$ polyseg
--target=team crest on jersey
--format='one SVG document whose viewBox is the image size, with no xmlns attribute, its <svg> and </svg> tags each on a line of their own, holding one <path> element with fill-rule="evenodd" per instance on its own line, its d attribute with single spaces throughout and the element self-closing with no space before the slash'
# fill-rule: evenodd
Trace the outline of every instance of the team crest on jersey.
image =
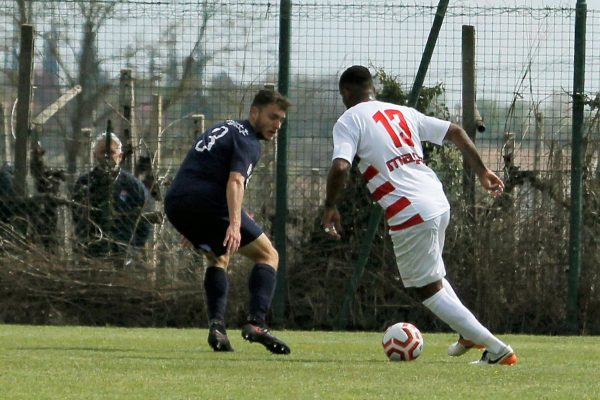
<svg viewBox="0 0 600 400">
<path fill-rule="evenodd" d="M 119 199 L 124 202 L 128 200 L 129 195 L 128 191 L 126 189 L 122 189 L 119 194 Z"/>
</svg>

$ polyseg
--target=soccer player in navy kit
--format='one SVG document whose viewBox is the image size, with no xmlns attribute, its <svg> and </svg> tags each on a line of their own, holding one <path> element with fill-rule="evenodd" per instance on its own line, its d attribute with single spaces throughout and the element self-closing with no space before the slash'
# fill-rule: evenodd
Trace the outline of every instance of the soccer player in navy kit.
<svg viewBox="0 0 600 400">
<path fill-rule="evenodd" d="M 274 293 L 278 263 L 278 253 L 261 228 L 248 215 L 242 207 L 245 188 L 261 155 L 261 140 L 273 140 L 285 119 L 289 102 L 283 95 L 271 90 L 260 90 L 253 99 L 247 120 L 234 121 L 230 120 L 212 126 L 201 135 L 189 151 L 165 197 L 165 211 L 170 222 L 194 247 L 203 251 L 210 263 L 205 273 L 204 284 L 209 322 L 208 342 L 214 351 L 233 351 L 225 329 L 225 313 L 228 291 L 227 269 L 231 255 L 237 251 L 254 262 L 249 279 L 250 298 L 248 320 L 242 327 L 242 337 L 251 342 L 259 342 L 274 354 L 289 354 L 291 349 L 268 330 L 265 321 Z"/>
</svg>

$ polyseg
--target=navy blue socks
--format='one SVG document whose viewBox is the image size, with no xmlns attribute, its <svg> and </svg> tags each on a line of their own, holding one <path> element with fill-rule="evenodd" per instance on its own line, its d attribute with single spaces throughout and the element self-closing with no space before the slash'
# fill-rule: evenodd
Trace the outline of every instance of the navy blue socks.
<svg viewBox="0 0 600 400">
<path fill-rule="evenodd" d="M 266 264 L 255 264 L 250 274 L 249 281 L 249 290 L 250 296 L 249 315 L 248 320 L 255 323 L 260 326 L 265 325 L 266 316 L 271 304 L 275 289 L 276 283 L 276 270 L 272 267 Z"/>
<path fill-rule="evenodd" d="M 214 320 L 224 321 L 225 312 L 227 303 L 228 289 L 228 279 L 226 270 L 219 267 L 211 266 L 206 269 L 204 280 L 204 285 L 206 296 L 206 302 L 209 321 Z"/>
</svg>

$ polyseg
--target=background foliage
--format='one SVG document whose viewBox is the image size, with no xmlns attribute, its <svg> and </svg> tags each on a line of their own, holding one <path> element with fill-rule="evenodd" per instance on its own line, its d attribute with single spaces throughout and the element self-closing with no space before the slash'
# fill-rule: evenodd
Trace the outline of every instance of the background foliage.
<svg viewBox="0 0 600 400">
<path fill-rule="evenodd" d="M 5 162 L 0 172 L 0 321 L 13 322 L 196 326 L 206 323 L 202 291 L 203 261 L 180 245 L 180 238 L 163 218 L 155 221 L 153 237 L 142 255 L 131 262 L 81 258 L 72 252 L 75 242 L 70 221 L 70 187 L 78 175 L 90 168 L 90 138 L 103 131 L 110 119 L 118 135 L 128 129 L 135 133 L 129 142 L 131 169 L 145 159 L 155 181 L 155 211 L 162 211 L 161 197 L 201 126 L 226 118 L 244 118 L 253 92 L 267 84 L 278 84 L 279 2 L 258 1 L 214 1 L 168 2 L 55 0 L 51 1 L 0 0 L 0 159 Z M 476 28 L 477 105 L 488 129 L 475 140 L 488 166 L 505 178 L 507 193 L 495 201 L 478 192 L 473 220 L 463 192 L 461 159 L 453 148 L 430 148 L 428 161 L 442 179 L 452 206 L 452 221 L 447 236 L 445 256 L 449 278 L 467 305 L 494 331 L 553 333 L 562 331 L 565 313 L 570 177 L 571 103 L 574 9 L 567 7 L 475 7 L 459 4 L 448 9 L 418 107 L 424 111 L 461 123 L 461 25 L 470 24 Z M 319 221 L 331 148 L 330 128 L 344 109 L 337 92 L 337 75 L 350 64 L 365 64 L 379 75 L 380 96 L 402 103 L 414 78 L 437 4 L 392 4 L 381 1 L 322 1 L 293 3 L 290 96 L 294 104 L 288 120 L 288 198 L 287 253 L 289 302 L 285 320 L 273 322 L 290 327 L 333 327 L 365 231 L 370 201 L 355 175 L 349 187 L 352 201 L 343 205 L 345 236 L 340 244 L 321 236 Z M 600 42 L 587 40 L 583 264 L 580 299 L 581 333 L 600 332 L 598 278 L 599 142 Z M 41 179 L 30 175 L 27 197 L 18 199 L 11 191 L 18 68 L 19 30 L 24 22 L 36 27 L 32 116 L 37 115 L 69 88 L 79 83 L 83 91 L 38 130 Z M 403 291 L 385 230 L 381 225 L 353 306 L 351 325 L 357 328 L 378 329 L 391 321 L 409 319 L 428 329 L 444 329 Z M 276 156 L 275 145 L 268 142 L 247 193 L 247 207 L 270 234 L 274 217 Z M 247 298 L 246 281 L 249 266 L 237 258 L 230 271 L 231 289 L 228 317 L 232 326 L 244 318 Z M 120 78 L 124 69 L 133 71 L 135 91 L 133 126 L 123 118 Z M 600 13 L 588 5 L 587 39 L 598 36 Z M 157 118 L 157 104 L 161 105 L 162 117 Z"/>
</svg>

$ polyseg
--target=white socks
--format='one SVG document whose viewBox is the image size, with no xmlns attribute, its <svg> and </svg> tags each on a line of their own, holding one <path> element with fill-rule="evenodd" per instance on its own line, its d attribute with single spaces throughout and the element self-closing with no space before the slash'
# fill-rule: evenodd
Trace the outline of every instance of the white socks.
<svg viewBox="0 0 600 400">
<path fill-rule="evenodd" d="M 488 329 L 484 327 L 466 307 L 460 301 L 456 295 L 448 282 L 444 278 L 444 288 L 429 298 L 423 301 L 423 304 L 435 314 L 439 318 L 447 324 L 464 338 L 478 344 L 484 345 L 491 353 L 499 353 L 503 351 L 507 345 L 494 336 Z"/>
<path fill-rule="evenodd" d="M 460 299 L 459 299 L 450 283 L 444 278 L 442 278 L 443 286 L 446 290 L 447 293 L 454 299 L 460 302 Z"/>
</svg>

